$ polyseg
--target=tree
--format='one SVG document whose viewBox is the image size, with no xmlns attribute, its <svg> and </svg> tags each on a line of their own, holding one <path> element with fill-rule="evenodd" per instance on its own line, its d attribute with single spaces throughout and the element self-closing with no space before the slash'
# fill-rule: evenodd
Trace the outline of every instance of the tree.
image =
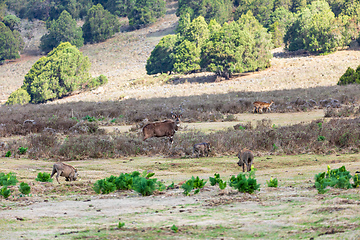
<svg viewBox="0 0 360 240">
<path fill-rule="evenodd" d="M 88 11 L 93 5 L 93 1 L 91 0 L 52 0 L 52 4 L 50 10 L 49 16 L 51 20 L 58 19 L 61 13 L 65 10 L 75 19 L 82 18 L 86 16 Z"/>
<path fill-rule="evenodd" d="M 82 28 L 83 31 L 84 41 L 92 43 L 105 41 L 107 39 L 113 36 L 115 33 L 120 31 L 120 24 L 117 18 L 108 11 L 104 9 L 101 4 L 97 4 L 92 7 L 89 11 L 86 17 L 85 22 Z"/>
<path fill-rule="evenodd" d="M 154 74 L 159 73 L 168 72 L 173 70 L 174 59 L 173 58 L 174 49 L 175 45 L 178 40 L 179 36 L 175 35 L 167 35 L 160 40 L 159 44 L 155 47 L 147 61 L 146 68 L 147 74 Z"/>
<path fill-rule="evenodd" d="M 41 103 L 68 95 L 72 92 L 84 88 L 91 79 L 89 72 L 90 63 L 87 57 L 84 57 L 82 53 L 74 46 L 67 42 L 61 44 L 47 55 L 39 59 L 25 76 L 25 80 L 21 89 L 25 90 L 30 96 L 30 102 L 35 103 Z M 28 99 L 22 90 L 17 90 L 9 96 L 8 104 L 11 104 L 10 99 L 17 99 L 17 95 L 23 96 L 23 99 Z"/>
<path fill-rule="evenodd" d="M 268 1 L 260 0 L 239 0 L 239 5 L 236 10 L 234 14 L 234 19 L 237 20 L 243 15 L 244 15 L 249 11 L 251 11 L 255 17 L 261 24 L 265 25 L 270 18 L 271 13 L 273 12 L 274 6 L 274 0 L 266 0 Z"/>
<path fill-rule="evenodd" d="M 139 28 L 144 25 L 150 24 L 155 22 L 157 18 L 164 16 L 165 12 L 165 1 L 163 0 L 136 0 L 136 2 L 131 12 L 128 16 L 129 20 L 129 25 L 135 27 L 135 28 Z"/>
<path fill-rule="evenodd" d="M 188 13 L 186 13 L 180 16 L 178 25 L 176 29 L 176 32 L 180 34 L 183 34 L 186 29 L 187 29 L 191 22 L 190 14 Z"/>
<path fill-rule="evenodd" d="M 284 41 L 288 50 L 293 51 L 301 49 L 316 53 L 327 53 L 335 51 L 338 47 L 343 45 L 343 38 L 341 34 L 341 29 L 335 17 L 328 4 L 324 1 L 314 1 L 308 6 L 300 11 L 294 22 L 289 28 L 285 34 Z"/>
<path fill-rule="evenodd" d="M 19 53 L 22 49 L 23 45 L 23 41 L 21 37 L 18 33 L 18 32 L 14 34 L 4 23 L 0 22 L 0 62 L 1 62 L 6 59 L 15 59 L 20 57 Z"/>
<path fill-rule="evenodd" d="M 351 84 L 355 83 L 360 84 L 360 64 L 356 70 L 356 71 L 353 69 L 349 67 L 346 71 L 340 78 L 337 84 L 338 85 L 344 85 Z"/>
<path fill-rule="evenodd" d="M 41 40 L 40 46 L 41 50 L 45 52 L 50 52 L 54 48 L 58 46 L 62 42 L 68 42 L 77 47 L 83 46 L 84 39 L 82 38 L 83 33 L 81 27 L 77 27 L 77 23 L 65 9 L 60 15 L 58 19 L 52 21 L 47 25 L 49 25 L 48 30 L 49 32 L 41 37 L 40 42 Z"/>
<path fill-rule="evenodd" d="M 20 22 L 20 18 L 19 18 L 14 15 L 6 15 L 3 20 L 3 22 L 6 26 L 10 28 L 11 31 L 13 31 L 17 28 L 19 27 Z"/>
<path fill-rule="evenodd" d="M 270 66 L 270 60 L 271 56 L 270 49 L 272 48 L 271 39 L 271 35 L 267 33 L 266 29 L 258 22 L 249 11 L 247 14 L 242 16 L 238 21 L 224 24 L 220 30 L 213 32 L 208 41 L 204 45 L 201 52 L 201 67 L 213 72 L 228 79 L 234 73 L 253 71 L 263 69 Z"/>
</svg>

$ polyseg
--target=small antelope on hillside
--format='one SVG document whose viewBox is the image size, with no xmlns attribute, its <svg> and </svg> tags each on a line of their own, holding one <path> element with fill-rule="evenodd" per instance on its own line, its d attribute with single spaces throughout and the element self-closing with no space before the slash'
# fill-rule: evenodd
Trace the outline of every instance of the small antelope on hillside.
<svg viewBox="0 0 360 240">
<path fill-rule="evenodd" d="M 149 138 L 156 137 L 169 137 L 169 140 L 172 145 L 173 139 L 173 137 L 176 131 L 178 131 L 180 124 L 180 120 L 181 114 L 173 114 L 172 117 L 176 120 L 174 121 L 169 119 L 161 122 L 155 122 L 149 123 L 144 126 L 142 130 L 143 134 L 143 139 L 144 141 Z"/>
<path fill-rule="evenodd" d="M 262 113 L 264 110 L 265 108 L 265 112 L 268 111 L 270 112 L 271 110 L 271 106 L 274 102 L 272 99 L 270 103 L 258 101 L 256 101 L 253 103 L 254 109 L 253 108 L 253 113 Z"/>
</svg>

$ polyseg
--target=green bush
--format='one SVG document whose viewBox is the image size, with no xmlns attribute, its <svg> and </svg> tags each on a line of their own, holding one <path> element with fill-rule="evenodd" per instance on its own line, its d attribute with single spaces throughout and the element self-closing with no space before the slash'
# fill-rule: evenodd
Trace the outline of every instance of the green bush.
<svg viewBox="0 0 360 240">
<path fill-rule="evenodd" d="M 6 105 L 10 105 L 17 104 L 23 105 L 29 103 L 31 99 L 30 95 L 29 94 L 25 89 L 21 88 L 18 89 L 11 93 L 7 100 Z"/>
<path fill-rule="evenodd" d="M 13 31 L 17 28 L 19 27 L 21 19 L 19 18 L 14 15 L 6 15 L 3 19 L 2 23 L 3 22 L 8 28 L 10 28 L 11 31 Z"/>
<path fill-rule="evenodd" d="M 219 188 L 222 190 L 226 188 L 226 182 L 225 182 L 220 178 L 220 174 L 216 174 L 215 172 L 214 177 L 215 178 L 209 177 L 209 179 L 211 186 L 216 186 L 214 185 L 219 184 Z"/>
<path fill-rule="evenodd" d="M 257 181 L 255 177 L 255 169 L 252 167 L 251 171 L 248 173 L 241 173 L 236 176 L 237 177 L 233 176 L 230 179 L 230 186 L 238 190 L 240 192 L 253 194 L 252 193 L 260 188 L 260 184 L 257 184 Z"/>
<path fill-rule="evenodd" d="M 96 193 L 101 194 L 99 193 L 106 194 L 107 194 L 116 190 L 116 186 L 113 182 L 109 181 L 106 179 L 100 179 L 102 180 L 97 180 L 94 185 L 93 189 Z"/>
<path fill-rule="evenodd" d="M 267 186 L 270 187 L 274 187 L 274 188 L 278 187 L 278 182 L 277 178 L 272 178 L 268 181 L 265 182 L 267 182 Z"/>
<path fill-rule="evenodd" d="M 136 0 L 136 1 L 133 8 L 128 16 L 129 20 L 129 25 L 134 27 L 135 28 L 139 28 L 142 26 L 155 22 L 157 18 L 159 18 L 165 15 L 166 8 L 165 7 L 165 1 L 163 0 Z"/>
<path fill-rule="evenodd" d="M 31 192 L 31 190 L 30 186 L 26 183 L 22 182 L 21 184 L 20 182 L 19 189 L 19 190 L 22 194 L 27 195 Z"/>
<path fill-rule="evenodd" d="M 0 195 L 2 196 L 6 199 L 11 195 L 11 191 L 9 188 L 8 190 L 6 186 L 5 186 L 1 188 L 0 191 Z"/>
<path fill-rule="evenodd" d="M 25 154 L 28 149 L 29 148 L 19 147 L 18 152 L 20 155 L 21 155 Z"/>
<path fill-rule="evenodd" d="M 5 155 L 5 157 L 10 157 L 12 153 L 10 152 L 12 151 L 8 151 Z"/>
<path fill-rule="evenodd" d="M 339 167 L 341 168 L 331 170 L 330 166 L 326 167 L 328 168 L 327 172 L 323 172 L 315 175 L 315 186 L 318 191 L 319 194 L 323 194 L 327 192 L 326 187 L 328 186 L 337 188 L 348 189 L 359 184 L 358 180 L 359 180 L 357 176 L 355 180 L 354 181 L 354 185 L 350 184 L 350 180 L 352 177 L 350 174 L 350 172 L 346 170 L 345 166 Z"/>
<path fill-rule="evenodd" d="M 51 182 L 54 180 L 51 178 L 51 174 L 44 172 L 39 172 L 36 179 L 35 179 L 36 181 L 45 182 Z"/>
<path fill-rule="evenodd" d="M 121 222 L 120 223 L 119 221 L 118 226 L 119 229 L 125 226 L 125 223 Z"/>
<path fill-rule="evenodd" d="M 204 187 L 206 183 L 207 182 L 203 180 L 205 179 L 199 179 L 198 175 L 195 179 L 192 175 L 192 177 L 191 179 L 187 181 L 181 186 L 184 190 L 183 194 L 187 196 L 189 196 L 192 190 L 195 189 L 194 194 L 195 194 L 199 193 L 200 189 Z"/>
<path fill-rule="evenodd" d="M 101 4 L 97 4 L 92 7 L 88 12 L 87 16 L 86 16 L 84 25 L 82 26 L 83 34 L 84 39 L 85 43 L 93 43 L 102 42 L 111 37 L 116 33 L 120 31 L 120 23 L 118 19 L 113 15 L 109 11 L 105 10 Z"/>
<path fill-rule="evenodd" d="M 15 174 L 16 173 L 10 172 L 7 174 L 3 174 L 5 173 L 0 172 L 0 186 L 6 186 L 4 187 L 10 186 L 14 186 L 16 185 L 18 181 Z"/>
<path fill-rule="evenodd" d="M 163 37 L 153 50 L 150 56 L 147 61 L 146 68 L 147 74 L 165 73 L 173 70 L 174 59 L 173 56 L 175 44 L 178 40 L 178 36 L 176 35 L 168 35 L 164 37 Z"/>
<path fill-rule="evenodd" d="M 100 75 L 100 76 L 93 78 L 91 78 L 87 84 L 87 88 L 92 89 L 102 85 L 106 84 L 108 81 L 107 77 L 103 75 Z"/>
<path fill-rule="evenodd" d="M 30 101 L 33 103 L 41 103 L 68 95 L 74 91 L 82 89 L 84 84 L 90 79 L 89 69 L 90 65 L 89 59 L 82 54 L 76 47 L 67 42 L 61 44 L 47 55 L 39 59 L 32 67 L 29 72 L 25 75 L 25 79 L 22 87 L 30 96 Z M 18 93 L 14 94 L 13 99 L 25 99 L 20 102 L 26 102 L 28 98 L 26 94 L 20 89 Z M 9 104 L 13 102 L 18 103 L 20 100 L 13 100 L 9 99 L 7 103 Z"/>
<path fill-rule="evenodd" d="M 353 84 L 355 83 L 360 84 L 360 64 L 356 70 L 356 71 L 353 69 L 349 67 L 346 71 L 340 78 L 337 84 L 338 85 L 342 85 Z"/>
<path fill-rule="evenodd" d="M 47 22 L 47 27 L 48 33 L 42 36 L 40 40 L 40 49 L 47 53 L 54 49 L 56 47 L 62 42 L 68 42 L 73 45 L 77 47 L 83 46 L 84 41 L 83 37 L 83 33 L 81 27 L 77 27 L 76 20 L 72 18 L 72 16 L 65 10 L 60 14 L 59 18 L 48 23 Z"/>
<path fill-rule="evenodd" d="M 22 39 L 17 37 L 19 36 L 16 33 L 14 36 L 15 29 L 13 33 L 13 31 L 3 23 L 1 21 L 0 24 L 0 64 L 3 60 L 8 59 L 13 59 L 20 58 L 19 52 L 23 49 L 20 47 L 24 45 L 21 43 Z"/>
</svg>

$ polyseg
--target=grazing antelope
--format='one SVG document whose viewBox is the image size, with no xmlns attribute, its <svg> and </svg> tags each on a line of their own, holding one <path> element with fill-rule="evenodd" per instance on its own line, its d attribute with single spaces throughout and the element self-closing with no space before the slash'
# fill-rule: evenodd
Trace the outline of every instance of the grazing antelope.
<svg viewBox="0 0 360 240">
<path fill-rule="evenodd" d="M 172 145 L 173 141 L 173 137 L 175 133 L 178 129 L 180 125 L 180 120 L 181 114 L 173 114 L 172 116 L 175 120 L 176 121 L 171 120 L 167 120 L 160 122 L 155 122 L 149 123 L 144 126 L 142 130 L 143 134 L 143 139 L 144 141 L 149 138 L 156 137 L 169 137 L 169 140 Z"/>
<path fill-rule="evenodd" d="M 270 103 L 258 101 L 256 101 L 253 103 L 254 109 L 253 108 L 253 113 L 260 113 L 261 111 L 261 114 L 264 110 L 265 108 L 265 112 L 267 111 L 271 111 L 271 106 L 274 102 L 272 99 Z"/>
<path fill-rule="evenodd" d="M 244 148 L 239 152 L 237 156 L 238 156 L 239 160 L 237 164 L 238 164 L 241 168 L 242 166 L 243 172 L 245 172 L 245 165 L 248 172 L 251 171 L 251 167 L 254 159 L 254 156 L 252 151 Z"/>
<path fill-rule="evenodd" d="M 65 177 L 65 180 L 68 181 L 76 181 L 76 180 L 78 176 L 77 169 L 70 165 L 60 162 L 53 164 L 53 170 L 51 175 L 51 179 L 57 172 L 56 179 L 57 181 L 60 185 L 59 179 L 58 181 L 59 176 L 61 176 Z"/>
</svg>

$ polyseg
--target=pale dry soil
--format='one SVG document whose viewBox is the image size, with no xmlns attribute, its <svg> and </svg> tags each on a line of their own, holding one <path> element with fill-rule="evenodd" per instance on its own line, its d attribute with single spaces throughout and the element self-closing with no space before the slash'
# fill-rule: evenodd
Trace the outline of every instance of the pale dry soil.
<svg viewBox="0 0 360 240">
<path fill-rule="evenodd" d="M 339 189 L 331 189 L 325 194 L 318 194 L 314 187 L 314 175 L 327 169 L 327 164 L 336 169 L 344 164 L 352 174 L 360 168 L 360 154 L 349 155 L 328 155 L 268 156 L 255 158 L 256 177 L 261 189 L 253 194 L 240 193 L 228 186 L 224 191 L 215 186 L 210 186 L 209 181 L 198 195 L 184 196 L 181 188 L 167 190 L 152 196 L 144 197 L 133 191 L 119 191 L 106 195 L 98 195 L 91 189 L 96 180 L 125 172 L 149 170 L 154 172 L 156 178 L 168 185 L 173 182 L 178 186 L 192 176 L 198 176 L 206 180 L 216 172 L 226 181 L 233 175 L 238 174 L 241 170 L 236 164 L 237 160 L 235 156 L 226 156 L 218 158 L 168 159 L 160 156 L 111 159 L 98 159 L 68 162 L 78 168 L 81 175 L 80 181 L 67 183 L 61 178 L 61 184 L 54 183 L 41 183 L 34 180 L 38 172 L 50 172 L 53 162 L 43 160 L 37 160 L 4 158 L 0 158 L 0 172 L 15 172 L 19 180 L 29 183 L 32 188 L 31 196 L 19 197 L 19 193 L 15 188 L 12 196 L 7 200 L 1 199 L 0 223 L 1 239 L 80 239 L 84 238 L 103 239 L 208 239 L 212 238 L 237 239 L 255 238 L 260 239 L 298 239 L 302 238 L 329 239 L 358 239 L 360 235 L 360 218 L 358 214 L 360 207 L 360 188 L 347 190 Z M 279 188 L 269 188 L 265 183 L 272 177 L 279 179 Z M 174 224 L 179 229 L 176 233 L 170 229 Z M 117 228 L 119 221 L 126 224 L 121 229 Z"/>
</svg>

